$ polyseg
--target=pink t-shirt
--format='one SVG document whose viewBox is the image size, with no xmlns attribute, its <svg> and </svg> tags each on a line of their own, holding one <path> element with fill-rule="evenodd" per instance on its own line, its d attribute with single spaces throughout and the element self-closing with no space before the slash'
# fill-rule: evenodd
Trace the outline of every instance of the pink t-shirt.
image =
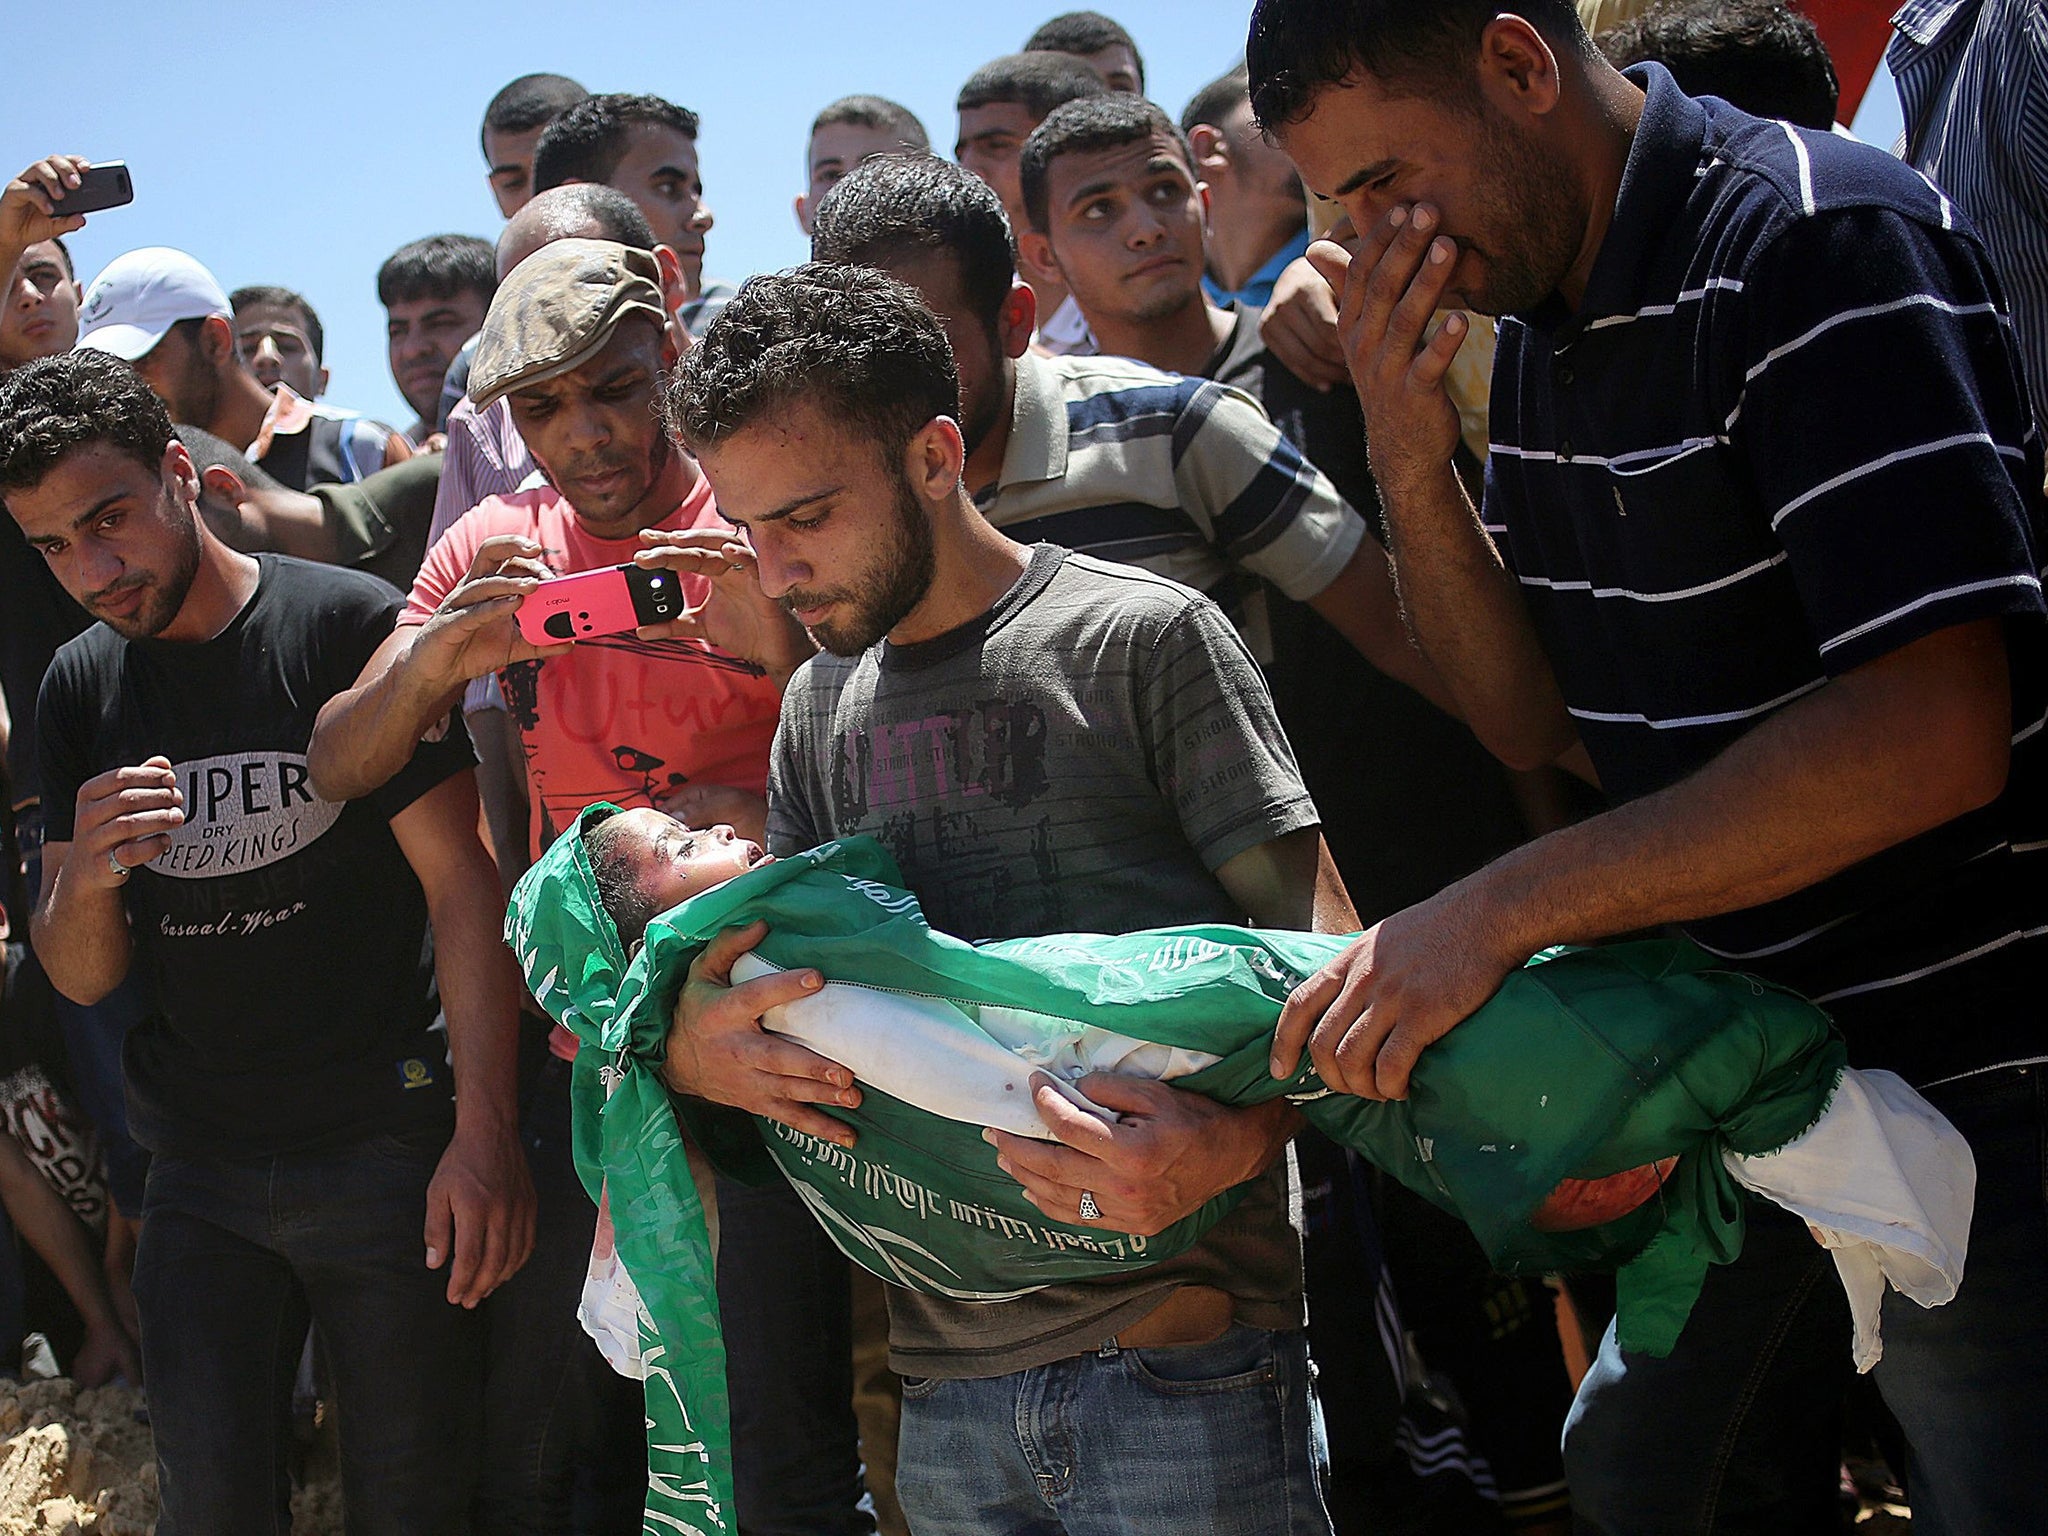
<svg viewBox="0 0 2048 1536">
<path fill-rule="evenodd" d="M 657 804 L 689 784 L 725 785 L 763 794 L 780 699 L 773 682 L 754 667 L 695 640 L 644 642 L 627 633 L 585 641 L 557 658 L 512 663 L 496 675 L 522 739 L 532 808 L 531 843 L 536 856 L 589 804 L 607 800 L 630 808 Z M 399 623 L 424 624 L 465 575 L 481 542 L 492 536 L 518 533 L 543 545 L 545 564 L 561 575 L 630 562 L 639 541 L 598 539 L 586 532 L 559 491 L 545 487 L 488 498 L 460 518 L 428 553 Z M 727 528 L 718 517 L 708 482 L 699 486 L 659 529 Z M 704 577 L 683 576 L 684 598 L 694 606 L 707 595 Z"/>
</svg>

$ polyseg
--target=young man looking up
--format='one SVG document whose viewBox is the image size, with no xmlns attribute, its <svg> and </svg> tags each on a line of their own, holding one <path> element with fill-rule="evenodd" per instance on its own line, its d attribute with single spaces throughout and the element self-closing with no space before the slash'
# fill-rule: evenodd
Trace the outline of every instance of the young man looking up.
<svg viewBox="0 0 2048 1536">
<path fill-rule="evenodd" d="M 1247 72 L 1240 66 L 1198 91 L 1183 111 L 1179 124 L 1187 138 L 1198 180 L 1206 186 L 1210 225 L 1204 286 L 1213 300 L 1262 308 L 1270 299 L 1279 273 L 1305 253 L 1309 240 L 1304 188 L 1291 161 L 1263 135 L 1251 115 Z"/>
<path fill-rule="evenodd" d="M 230 300 L 210 272 L 184 251 L 150 246 L 118 256 L 89 285 L 81 313 L 79 348 L 104 352 L 129 363 L 179 420 L 192 422 L 240 448 L 289 488 L 301 490 L 314 483 L 352 482 L 412 456 L 405 436 L 360 414 L 301 399 L 287 384 L 270 391 L 260 383 L 239 349 Z"/>
<path fill-rule="evenodd" d="M 535 147 L 546 125 L 562 112 L 588 98 L 590 93 L 576 81 L 556 74 L 537 73 L 521 76 L 501 88 L 488 105 L 479 135 L 487 169 L 487 180 L 502 217 L 511 218 L 533 196 L 532 165 Z"/>
<path fill-rule="evenodd" d="M 471 235 L 435 235 L 404 245 L 384 262 L 377 273 L 377 296 L 387 313 L 388 362 L 400 393 L 417 417 L 407 436 L 421 446 L 438 430 L 443 382 L 457 353 L 481 326 L 497 282 L 492 244 Z"/>
<path fill-rule="evenodd" d="M 537 579 L 629 563 L 649 539 L 723 546 L 730 533 L 694 460 L 673 446 L 659 414 L 660 380 L 677 355 L 655 256 L 611 241 L 551 238 L 507 272 L 485 322 L 471 377 L 472 399 L 487 409 L 502 398 L 547 484 L 481 502 L 430 551 L 397 629 L 364 669 L 359 684 L 325 711 L 309 756 L 314 782 L 332 793 L 363 793 L 389 776 L 412 743 L 478 679 L 496 677 L 524 757 L 530 850 L 537 853 L 593 801 L 671 809 L 691 790 L 720 787 L 762 797 L 780 693 L 760 669 L 694 639 L 647 641 L 627 632 L 538 651 L 518 637 L 514 611 Z M 829 1247 L 787 1186 L 751 1193 L 735 1185 L 729 1202 L 721 1192 L 721 1271 L 735 1409 L 735 1473 L 747 1528 L 860 1531 L 847 1324 L 810 1303 L 765 1316 L 762 1302 L 829 1257 Z M 507 226 L 507 240 L 532 236 L 546 192 Z M 584 1253 L 595 1213 L 583 1203 Z M 693 576 L 683 592 L 693 602 L 705 595 Z M 803 1318 L 807 1332 L 791 1336 L 791 1317 Z"/>
<path fill-rule="evenodd" d="M 674 251 L 680 262 L 685 303 L 678 315 L 691 335 L 700 334 L 732 291 L 732 284 L 704 279 L 706 239 L 715 219 L 704 199 L 697 149 L 698 114 L 656 96 L 614 94 L 591 97 L 565 112 L 545 129 L 534 155 L 534 187 L 537 194 L 572 181 L 611 185 L 632 199 L 648 220 L 657 244 Z"/>
<path fill-rule="evenodd" d="M 1143 94 L 1145 86 L 1143 61 L 1131 36 L 1119 23 L 1097 11 L 1081 11 L 1060 14 L 1040 26 L 1023 45 L 1023 52 L 1057 52 L 1079 57 L 1102 78 L 1110 91 Z"/>
<path fill-rule="evenodd" d="M 869 158 L 885 154 L 930 152 L 930 141 L 922 124 L 910 110 L 892 101 L 873 95 L 852 95 L 837 100 L 821 111 L 812 124 L 806 155 L 806 191 L 795 199 L 796 220 L 807 238 L 811 232 L 815 208 L 832 186 Z"/>
<path fill-rule="evenodd" d="M 479 1375 L 474 1307 L 523 1263 L 532 1241 L 532 1193 L 515 1133 L 517 978 L 499 941 L 499 905 L 478 825 L 472 758 L 461 732 L 410 749 L 375 796 L 344 804 L 311 787 L 305 755 L 316 713 L 382 641 L 400 600 L 363 574 L 227 550 L 198 515 L 199 478 L 156 398 L 125 365 L 90 350 L 29 365 L 0 388 L 0 491 L 12 516 L 72 596 L 100 621 L 57 653 L 38 705 L 48 831 L 33 941 L 53 985 L 81 1003 L 102 999 L 137 965 L 154 974 L 158 1010 L 127 1039 L 127 1082 L 135 1136 L 152 1150 L 135 1276 L 166 1533 L 277 1529 L 287 1522 L 288 1397 L 309 1316 L 325 1338 L 341 1416 L 342 1480 L 351 1520 L 370 1530 L 462 1530 L 474 1484 Z"/>
<path fill-rule="evenodd" d="M 283 382 L 302 399 L 315 400 L 328 388 L 329 372 L 323 365 L 324 328 L 309 302 L 294 290 L 274 285 L 252 285 L 239 288 L 229 295 L 238 347 L 259 383 L 269 390 Z"/>
<path fill-rule="evenodd" d="M 1288 1006 L 1282 1037 L 1308 1034 L 1333 1087 L 1378 1097 L 1405 1092 L 1412 1064 L 1534 950 L 1662 924 L 1830 1008 L 1858 1065 L 1897 1070 L 1971 1139 L 1977 1167 L 1969 1278 L 1946 1308 L 1885 1304 L 1885 1356 L 1873 1375 L 1908 1436 L 1916 1531 L 2024 1530 L 2034 1521 L 2036 1409 L 2048 1387 L 2040 978 L 2048 958 L 2048 612 L 2042 604 L 2042 457 L 2011 332 L 1983 244 L 1942 194 L 1880 150 L 1684 95 L 1657 64 L 1615 73 L 1562 0 L 1404 0 L 1374 5 L 1262 0 L 1248 49 L 1255 109 L 1318 193 L 1342 199 L 1362 240 L 1310 253 L 1335 286 L 1408 614 L 1476 732 L 1505 761 L 1545 761 L 1581 736 L 1617 808 L 1536 842 L 1380 925 Z M 1714 1269 L 1672 1356 L 1653 1360 L 1603 1344 L 1566 1431 L 1567 1470 L 1580 1517 L 1601 1530 L 1818 1529 L 1831 1518 L 1846 1318 L 1828 1260 L 1803 1231 L 1751 1209 L 1741 1257 Z M 1450 467 L 1457 419 L 1440 383 L 1464 326 L 1427 322 L 1445 304 L 1501 315 L 1486 500 L 1474 510 Z"/>
<path fill-rule="evenodd" d="M 1100 75 L 1083 61 L 1060 52 L 1026 52 L 997 59 L 977 70 L 962 87 L 956 100 L 958 129 L 954 159 L 995 191 L 1012 229 L 1025 228 L 1016 162 L 1025 138 L 1051 111 L 1068 101 L 1107 93 Z M 1055 271 L 1025 270 L 1035 298 L 1036 343 L 1051 355 L 1090 355 L 1097 349 Z"/>
<path fill-rule="evenodd" d="M 870 162 L 839 185 L 820 208 L 812 249 L 817 260 L 879 268 L 914 287 L 946 324 L 961 384 L 966 485 L 986 518 L 1013 537 L 1048 540 L 1104 558 L 1126 560 L 1206 593 L 1231 615 L 1259 660 L 1271 659 L 1270 636 L 1260 578 L 1324 614 L 1375 666 L 1421 690 L 1435 686 L 1403 628 L 1382 552 L 1361 520 L 1252 402 L 1229 389 L 1114 358 L 1043 358 L 1029 351 L 1034 295 L 1016 280 L 1009 225 L 991 189 L 946 162 L 893 158 Z"/>
<path fill-rule="evenodd" d="M 1274 926 L 1340 925 L 1353 920 L 1254 663 L 1219 610 L 1195 593 L 1147 573 L 1005 538 L 965 494 L 958 385 L 945 330 L 910 288 L 869 269 L 816 265 L 749 282 L 677 373 L 670 416 L 753 549 L 667 556 L 683 568 L 710 560 L 736 606 L 764 595 L 827 647 L 790 679 L 776 741 L 769 842 L 784 854 L 863 832 L 889 845 L 936 926 L 978 939 L 1243 917 Z M 1036 1205 L 1062 1219 L 1145 1233 L 1247 1180 L 1245 1199 L 1188 1255 L 1107 1284 L 1055 1286 L 1000 1303 L 965 1303 L 891 1290 L 892 1365 L 906 1376 L 898 1488 L 909 1521 L 924 1536 L 980 1536 L 1024 1530 L 1328 1532 L 1317 1480 L 1296 1235 L 1289 1226 L 1281 1154 L 1293 1111 L 1221 1111 L 1163 1085 L 1094 1076 L 1082 1084 L 1122 1117 L 1107 1127 L 1038 1090 L 1041 1108 L 1080 1148 L 996 1138 Z M 803 972 L 727 989 L 730 966 L 759 930 L 725 934 L 698 959 L 678 1000 L 667 1065 L 671 1086 L 841 1142 L 851 1133 L 812 1106 L 859 1100 L 845 1069 L 760 1031 L 761 1011 L 807 989 Z"/>
<path fill-rule="evenodd" d="M 85 227 L 85 215 L 64 215 L 61 202 L 91 163 L 78 156 L 55 155 L 33 164 L 0 188 L 0 279 L 0 376 L 37 358 L 68 352 L 76 342 L 82 294 L 62 235 Z"/>
</svg>

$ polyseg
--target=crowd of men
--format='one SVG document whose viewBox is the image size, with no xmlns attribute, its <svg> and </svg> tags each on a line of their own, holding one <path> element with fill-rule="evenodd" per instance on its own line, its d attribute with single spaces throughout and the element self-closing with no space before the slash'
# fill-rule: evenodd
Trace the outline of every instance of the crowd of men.
<svg viewBox="0 0 2048 1536">
<path fill-rule="evenodd" d="M 1006 1170 L 1048 1216 L 1144 1235 L 1245 1184 L 1246 1196 L 1191 1252 L 1118 1280 L 973 1303 L 882 1287 L 843 1258 L 790 1187 L 716 1182 L 739 1530 L 752 1533 L 1833 1531 L 1846 1450 L 1882 1449 L 1925 1532 L 2004 1534 L 2038 1527 L 2039 1405 L 2048 1386 L 2047 1046 L 2036 993 L 2048 954 L 2048 642 L 2041 422 L 2048 408 L 2048 11 L 2041 0 L 1909 0 L 1889 51 L 1907 120 L 1896 154 L 1836 130 L 1836 74 L 1812 20 L 1766 0 L 1257 0 L 1244 61 L 1174 113 L 1148 99 L 1139 45 L 1096 12 L 1061 15 L 960 86 L 951 159 L 905 107 L 849 94 L 812 119 L 795 206 L 812 261 L 736 285 L 713 278 L 694 112 L 528 74 L 489 102 L 480 141 L 503 230 L 413 240 L 374 271 L 405 428 L 327 403 L 322 320 L 289 285 L 222 289 L 199 254 L 146 245 L 82 282 L 65 244 L 85 160 L 42 157 L 0 192 L 0 722 L 6 726 L 0 1349 L 37 1325 L 80 1381 L 146 1381 L 165 1534 L 284 1530 L 305 1402 L 332 1408 L 352 1532 L 634 1532 L 646 1479 L 638 1385 L 611 1372 L 576 1317 L 597 1214 L 571 1159 L 570 1036 L 534 1011 L 500 935 L 510 884 L 591 803 L 651 806 L 791 852 L 862 832 L 886 844 L 936 927 L 974 940 L 1220 921 L 1363 935 L 1295 996 L 1286 1021 L 1334 1092 L 1401 1097 L 1417 1060 L 1536 952 L 1664 927 L 1829 1009 L 1856 1065 L 1901 1073 L 1969 1138 L 1978 1176 L 1966 1283 L 1942 1309 L 1888 1300 L 1874 1393 L 1851 1376 L 1847 1301 L 1802 1223 L 1758 1201 L 1668 1358 L 1620 1350 L 1599 1278 L 1492 1275 L 1464 1229 L 1309 1134 L 1286 1103 L 1234 1110 L 1154 1082 L 1086 1080 L 1113 1120 L 1058 1119 L 1053 1143 L 994 1135 Z M 859 1083 L 761 1027 L 798 975 L 731 983 L 743 931 L 709 946 L 676 1001 L 668 1086 L 836 1141 Z M 540 648 L 516 621 L 539 582 L 623 563 L 677 573 L 691 607 L 671 624 Z"/>
</svg>

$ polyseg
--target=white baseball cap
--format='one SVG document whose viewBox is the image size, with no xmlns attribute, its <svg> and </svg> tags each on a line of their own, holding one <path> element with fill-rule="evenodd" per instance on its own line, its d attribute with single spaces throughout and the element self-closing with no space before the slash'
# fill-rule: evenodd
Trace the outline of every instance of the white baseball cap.
<svg viewBox="0 0 2048 1536">
<path fill-rule="evenodd" d="M 102 270 L 87 289 L 79 315 L 80 331 L 77 347 L 100 350 L 132 363 L 150 353 L 178 321 L 216 316 L 233 318 L 227 293 L 209 271 L 188 254 L 170 247 L 145 247 L 118 256 Z"/>
</svg>

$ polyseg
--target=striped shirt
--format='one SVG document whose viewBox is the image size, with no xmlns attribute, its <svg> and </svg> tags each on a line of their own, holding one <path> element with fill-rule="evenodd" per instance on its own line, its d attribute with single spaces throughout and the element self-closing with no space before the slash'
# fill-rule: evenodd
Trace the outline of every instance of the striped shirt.
<svg viewBox="0 0 2048 1536">
<path fill-rule="evenodd" d="M 1897 32 L 1887 53 L 1905 120 L 1904 156 L 1951 197 L 1980 232 L 2006 292 L 2029 383 L 2035 420 L 2048 424 L 2048 0 L 1911 0 L 1893 17 Z"/>
<path fill-rule="evenodd" d="M 1047 359 L 1028 353 L 1018 359 L 1011 431 L 998 481 L 975 498 L 988 520 L 1018 542 L 1047 542 L 1114 562 L 1139 566 L 1207 595 L 1227 612 L 1260 662 L 1271 661 L 1270 628 L 1259 577 L 1303 602 L 1321 593 L 1344 570 L 1365 535 L 1365 524 L 1246 394 L 1214 382 L 1166 374 L 1133 360 L 1103 357 Z"/>
<path fill-rule="evenodd" d="M 2048 962 L 2048 637 L 2042 623 L 2043 465 L 2006 319 L 1982 245 L 1942 194 L 1888 155 L 1849 140 L 1752 118 L 1718 100 L 1686 98 L 1659 66 L 1629 71 L 1649 92 L 1610 226 L 1576 315 L 1558 302 L 1501 322 L 1485 519 L 1522 588 L 1572 715 L 1610 793 L 1625 800 L 1663 788 L 1701 766 L 1763 719 L 1847 672 L 1945 627 L 2005 619 L 2016 731 L 2009 784 L 2000 800 L 1782 900 L 1690 926 L 1705 948 L 1807 993 L 1834 1011 L 1858 1060 L 1926 1081 L 2048 1051 L 2038 988 Z"/>
</svg>

